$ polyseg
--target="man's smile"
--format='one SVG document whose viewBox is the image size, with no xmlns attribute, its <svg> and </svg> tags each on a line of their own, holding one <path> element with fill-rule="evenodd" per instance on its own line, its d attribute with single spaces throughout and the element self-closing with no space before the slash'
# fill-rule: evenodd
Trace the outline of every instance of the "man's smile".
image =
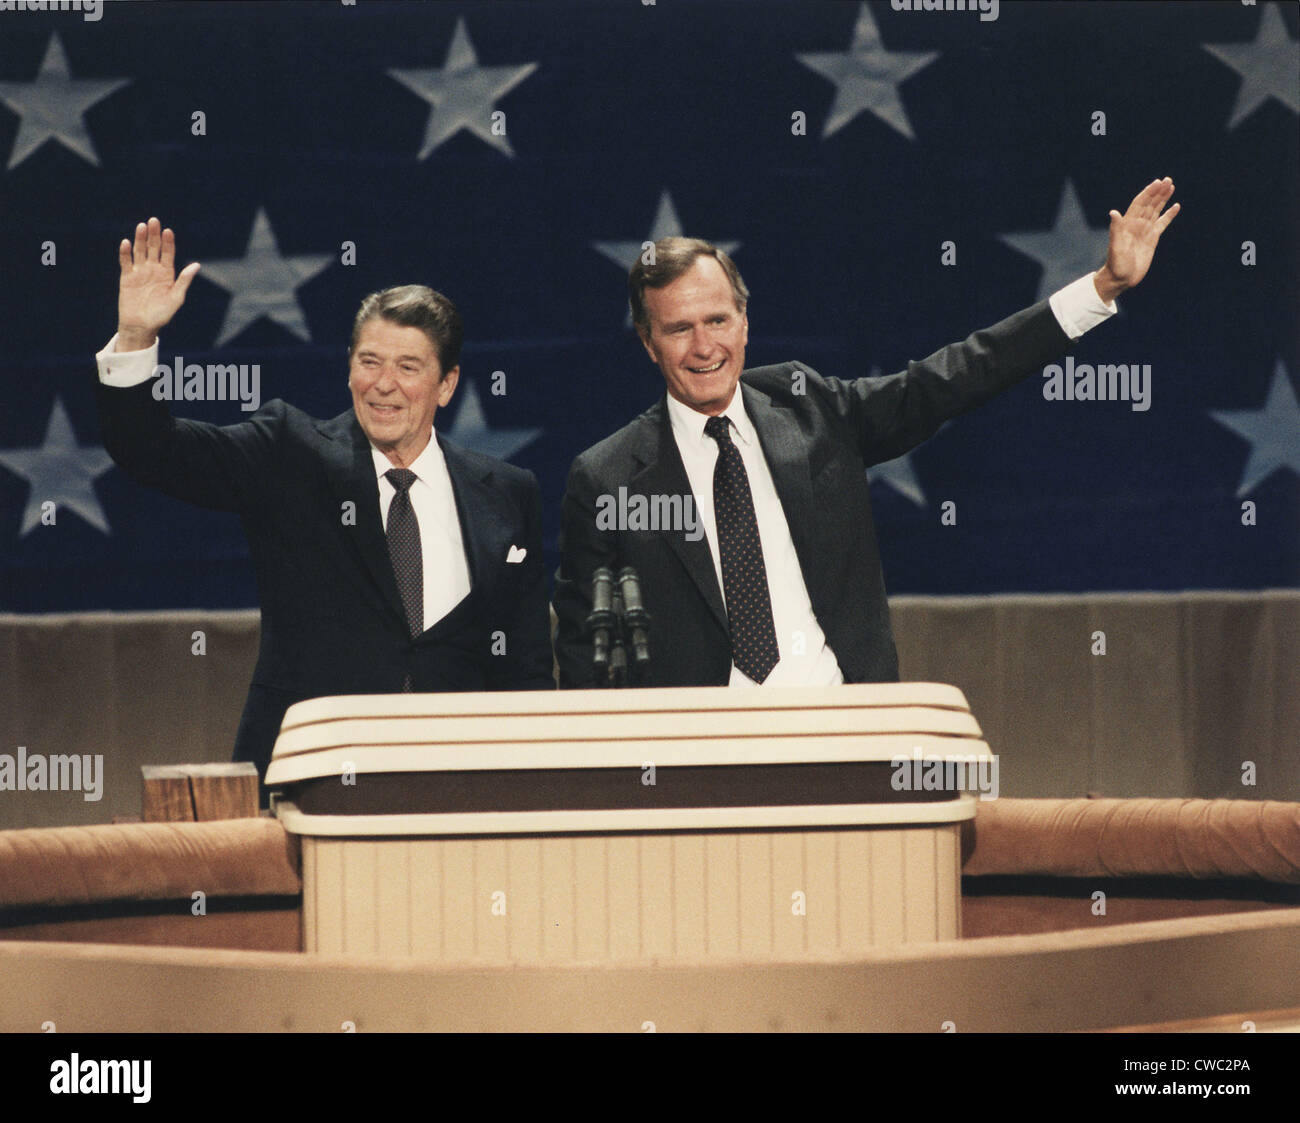
<svg viewBox="0 0 1300 1123">
<path fill-rule="evenodd" d="M 719 360 L 710 366 L 702 367 L 688 367 L 694 374 L 705 374 L 714 372 L 721 368 L 725 360 Z"/>
</svg>

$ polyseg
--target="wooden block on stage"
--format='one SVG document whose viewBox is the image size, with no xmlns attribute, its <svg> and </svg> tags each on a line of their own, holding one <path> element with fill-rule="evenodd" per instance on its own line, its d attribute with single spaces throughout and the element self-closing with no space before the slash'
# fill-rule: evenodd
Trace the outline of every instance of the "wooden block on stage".
<svg viewBox="0 0 1300 1123">
<path fill-rule="evenodd" d="M 255 766 L 248 762 L 181 765 L 142 765 L 143 789 L 142 818 L 147 822 L 172 821 L 209 821 L 253 817 L 258 817 L 258 778 Z"/>
<path fill-rule="evenodd" d="M 252 762 L 232 762 L 189 766 L 195 816 L 198 821 L 259 817 L 257 767 Z"/>
<path fill-rule="evenodd" d="M 189 778 L 182 765 L 143 765 L 142 770 L 143 785 L 142 818 L 145 822 L 161 822 L 194 821 L 195 816 L 191 795 Z"/>
</svg>

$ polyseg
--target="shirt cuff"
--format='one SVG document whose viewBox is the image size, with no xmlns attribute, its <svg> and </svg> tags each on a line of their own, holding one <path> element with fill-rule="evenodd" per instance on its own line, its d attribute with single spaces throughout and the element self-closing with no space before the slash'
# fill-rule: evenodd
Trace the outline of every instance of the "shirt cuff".
<svg viewBox="0 0 1300 1123">
<path fill-rule="evenodd" d="M 95 355 L 100 382 L 110 387 L 123 388 L 139 385 L 152 377 L 158 361 L 159 345 L 157 338 L 149 348 L 137 351 L 119 352 L 114 350 L 117 338 L 116 333 L 101 351 Z"/>
<path fill-rule="evenodd" d="M 1116 313 L 1118 309 L 1115 302 L 1104 302 L 1097 293 L 1091 272 L 1050 295 L 1049 303 L 1062 329 L 1072 341 L 1077 339 L 1090 329 Z"/>
</svg>

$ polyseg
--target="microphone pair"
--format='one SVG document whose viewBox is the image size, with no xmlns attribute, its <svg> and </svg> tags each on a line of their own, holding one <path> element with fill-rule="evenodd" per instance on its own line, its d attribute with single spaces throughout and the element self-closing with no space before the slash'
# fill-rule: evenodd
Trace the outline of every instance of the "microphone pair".
<svg viewBox="0 0 1300 1123">
<path fill-rule="evenodd" d="M 633 648 L 633 668 L 639 672 L 648 667 L 650 659 L 648 640 L 650 617 L 645 608 L 639 577 L 633 567 L 624 567 L 616 577 L 609 567 L 600 567 L 592 575 L 592 608 L 586 621 L 593 645 L 593 665 L 599 685 L 624 686 L 628 678 L 628 643 Z"/>
</svg>

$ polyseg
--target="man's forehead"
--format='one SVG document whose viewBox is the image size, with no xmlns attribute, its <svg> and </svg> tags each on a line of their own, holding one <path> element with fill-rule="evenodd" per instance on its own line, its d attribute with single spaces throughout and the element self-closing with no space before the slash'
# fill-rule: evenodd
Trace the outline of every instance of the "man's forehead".
<svg viewBox="0 0 1300 1123">
<path fill-rule="evenodd" d="M 664 292 L 671 289 L 724 289 L 729 292 L 731 287 L 721 263 L 714 258 L 706 255 L 701 255 L 696 257 L 689 267 L 671 282 L 660 289 L 651 291 Z"/>
<path fill-rule="evenodd" d="M 397 350 L 404 354 L 426 357 L 434 353 L 433 344 L 426 332 L 417 327 L 399 324 L 377 316 L 368 320 L 362 325 L 357 342 L 357 351 Z"/>
<path fill-rule="evenodd" d="M 665 286 L 647 289 L 644 296 L 646 306 L 664 320 L 676 319 L 688 313 L 711 312 L 715 310 L 738 310 L 731 285 L 720 265 L 713 258 L 698 258 L 688 271 Z M 714 266 L 715 273 L 696 268 L 705 262 Z"/>
</svg>

